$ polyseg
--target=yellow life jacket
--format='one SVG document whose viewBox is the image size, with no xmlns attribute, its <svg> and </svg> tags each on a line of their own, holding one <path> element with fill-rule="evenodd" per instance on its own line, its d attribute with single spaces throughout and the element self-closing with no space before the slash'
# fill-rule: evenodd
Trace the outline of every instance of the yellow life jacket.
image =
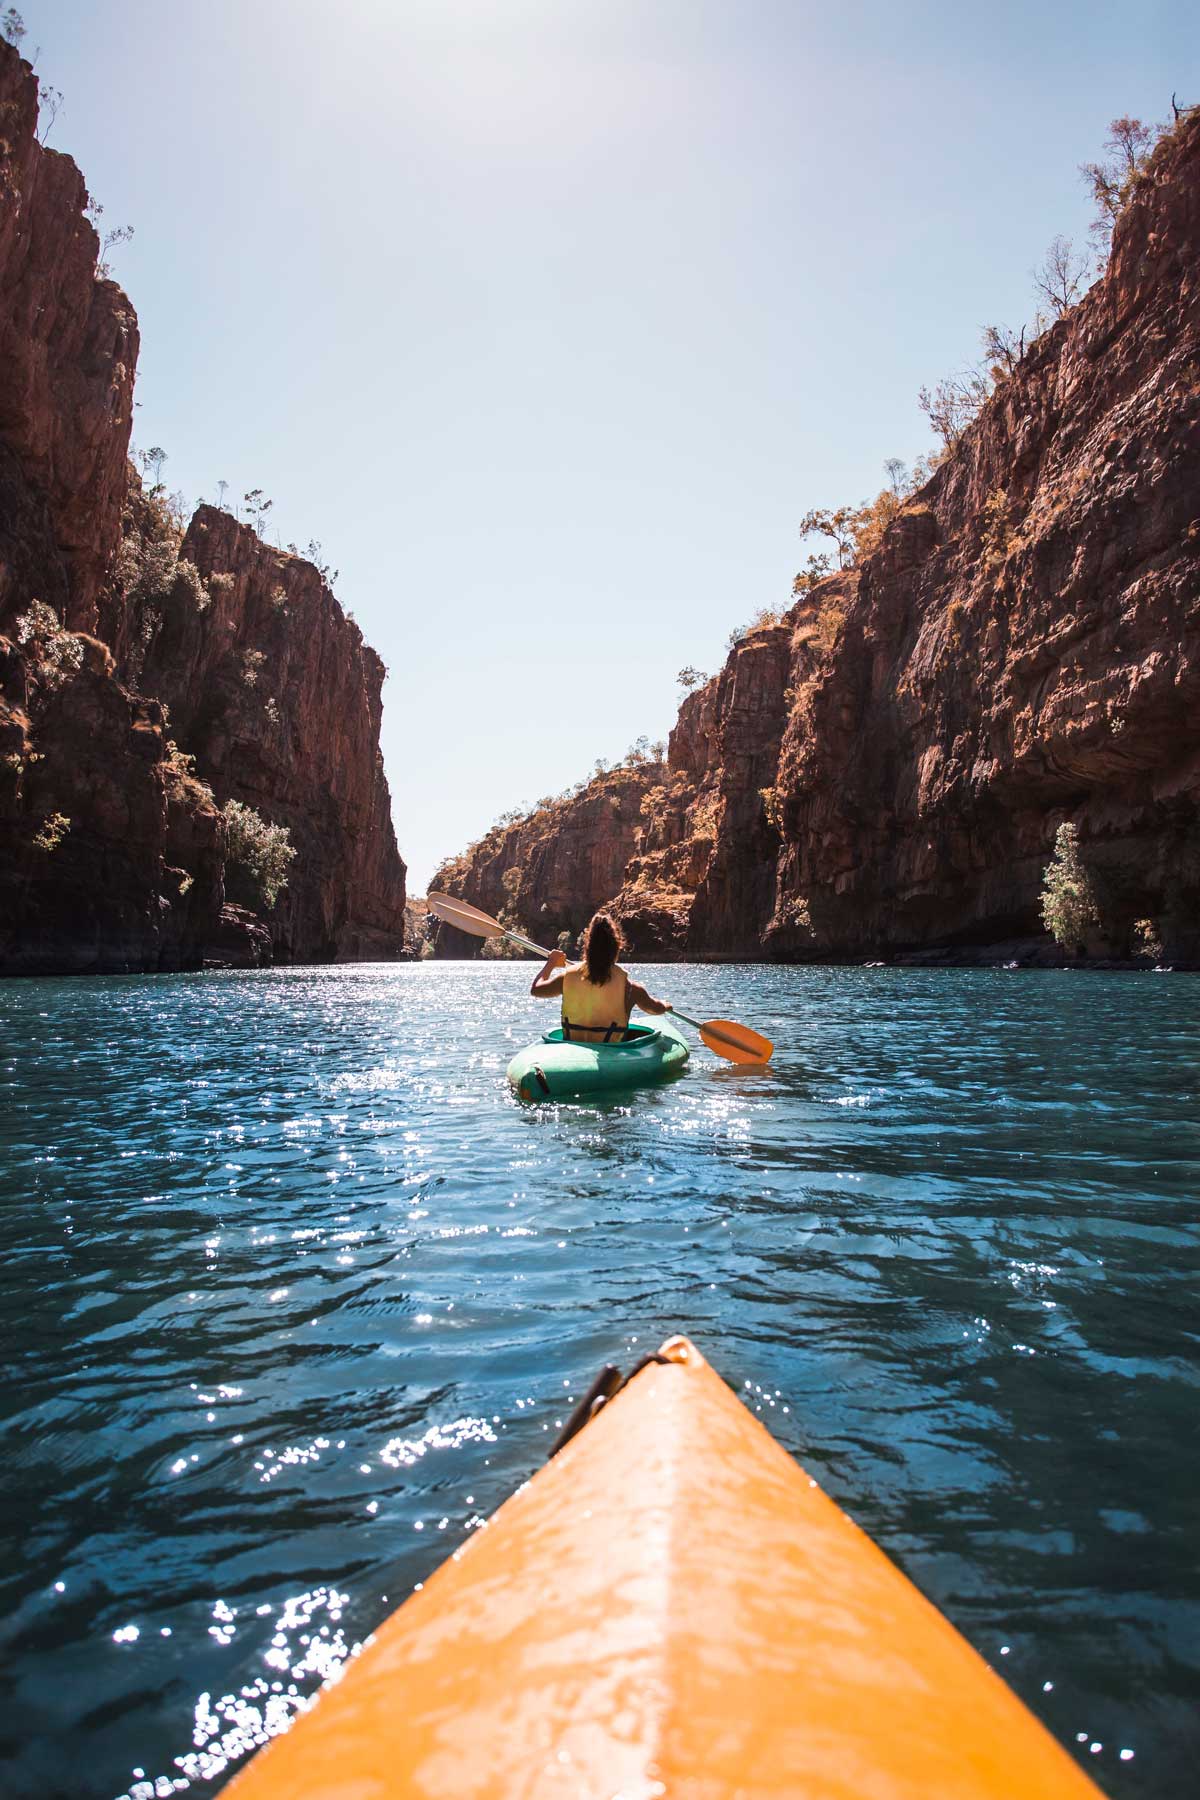
<svg viewBox="0 0 1200 1800">
<path fill-rule="evenodd" d="M 587 1041 L 608 1041 L 622 1038 L 630 1016 L 630 1008 L 627 996 L 627 977 L 624 970 L 616 964 L 603 985 L 594 985 L 587 978 L 585 966 L 565 969 L 563 977 L 562 1008 L 562 1025 L 565 1038 Z"/>
</svg>

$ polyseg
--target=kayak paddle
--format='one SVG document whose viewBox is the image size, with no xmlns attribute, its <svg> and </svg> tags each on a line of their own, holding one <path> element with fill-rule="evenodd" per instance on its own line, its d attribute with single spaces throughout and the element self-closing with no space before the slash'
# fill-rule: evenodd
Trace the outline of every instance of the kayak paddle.
<svg viewBox="0 0 1200 1800">
<path fill-rule="evenodd" d="M 698 1031 L 704 1044 L 718 1056 L 738 1064 L 762 1064 L 773 1055 L 774 1044 L 764 1036 L 736 1022 L 720 1019 L 698 1021 L 672 1008 L 672 1015 Z M 501 924 L 496 918 L 454 897 L 436 892 L 427 896 L 428 909 L 441 921 L 467 934 L 487 938 L 505 937 L 544 959 L 550 952 Z"/>
</svg>

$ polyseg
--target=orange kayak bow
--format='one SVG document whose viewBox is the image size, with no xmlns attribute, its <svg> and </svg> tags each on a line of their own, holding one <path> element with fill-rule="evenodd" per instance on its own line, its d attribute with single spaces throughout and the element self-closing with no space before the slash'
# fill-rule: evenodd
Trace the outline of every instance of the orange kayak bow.
<svg viewBox="0 0 1200 1800">
<path fill-rule="evenodd" d="M 940 1613 L 769 1435 L 684 1337 L 664 1345 L 665 1361 L 645 1368 L 384 1623 L 343 1675 L 287 1733 L 266 1746 L 228 1789 L 234 1800 L 602 1800 L 1009 1800 L 1097 1800 L 1099 1790 Z"/>
</svg>

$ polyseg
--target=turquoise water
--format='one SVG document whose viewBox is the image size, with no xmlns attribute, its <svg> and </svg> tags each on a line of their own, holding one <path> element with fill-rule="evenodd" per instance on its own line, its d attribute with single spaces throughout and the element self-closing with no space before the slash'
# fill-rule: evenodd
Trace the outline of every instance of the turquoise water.
<svg viewBox="0 0 1200 1800">
<path fill-rule="evenodd" d="M 736 1070 L 697 1051 L 683 1080 L 604 1107 L 519 1108 L 503 1082 L 506 1058 L 551 1020 L 527 993 L 528 966 L 450 964 L 0 984 L 0 1350 L 2 1425 L 0 1744 L 5 1798 L 208 1792 L 542 1457 L 566 1402 L 606 1359 L 626 1360 L 685 1328 L 835 1496 L 963 1630 L 1113 1797 L 1187 1792 L 1200 1748 L 1197 1122 L 1196 980 L 1133 973 L 678 968 L 640 973 L 694 1015 L 738 1017 L 778 1041 L 768 1072 Z"/>
</svg>

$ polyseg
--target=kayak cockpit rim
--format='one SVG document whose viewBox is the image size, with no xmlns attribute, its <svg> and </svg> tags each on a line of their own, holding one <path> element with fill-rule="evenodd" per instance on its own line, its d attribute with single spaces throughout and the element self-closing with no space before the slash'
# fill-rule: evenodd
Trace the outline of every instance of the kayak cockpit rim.
<svg viewBox="0 0 1200 1800">
<path fill-rule="evenodd" d="M 626 1035 L 620 1040 L 593 1040 L 572 1036 L 566 1036 L 561 1026 L 549 1030 L 542 1035 L 541 1041 L 546 1044 L 563 1045 L 590 1050 L 624 1052 L 645 1048 L 661 1041 L 663 1035 L 656 1026 L 630 1025 L 625 1028 Z"/>
</svg>

